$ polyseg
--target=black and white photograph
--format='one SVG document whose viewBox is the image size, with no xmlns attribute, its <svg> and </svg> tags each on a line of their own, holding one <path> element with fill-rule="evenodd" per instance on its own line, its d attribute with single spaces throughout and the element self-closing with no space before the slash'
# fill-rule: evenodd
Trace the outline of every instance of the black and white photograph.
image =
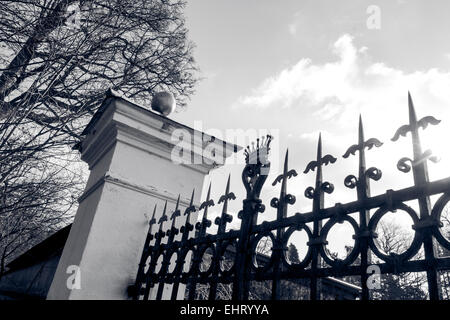
<svg viewBox="0 0 450 320">
<path fill-rule="evenodd" d="M 20 309 L 20 303 L 43 305 L 64 300 L 107 300 L 148 310 L 162 306 L 170 319 L 280 318 L 283 300 L 287 307 L 352 304 L 450 300 L 450 11 L 450 1 L 398 0 L 39 0 L 1 1 L 0 6 L 0 310 L 7 305 Z"/>
</svg>

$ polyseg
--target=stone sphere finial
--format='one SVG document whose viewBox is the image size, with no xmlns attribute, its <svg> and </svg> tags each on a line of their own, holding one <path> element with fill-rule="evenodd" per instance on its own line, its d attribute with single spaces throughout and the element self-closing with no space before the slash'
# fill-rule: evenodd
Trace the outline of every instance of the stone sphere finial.
<svg viewBox="0 0 450 320">
<path fill-rule="evenodd" d="M 165 91 L 161 92 L 157 92 L 153 94 L 151 106 L 152 110 L 162 114 L 163 116 L 167 116 L 173 112 L 176 108 L 176 101 L 174 96 L 171 92 Z"/>
</svg>

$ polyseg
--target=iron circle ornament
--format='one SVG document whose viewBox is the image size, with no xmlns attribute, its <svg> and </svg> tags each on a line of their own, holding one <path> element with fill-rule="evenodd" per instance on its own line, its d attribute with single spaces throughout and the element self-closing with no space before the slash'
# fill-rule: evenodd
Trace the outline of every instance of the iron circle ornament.
<svg viewBox="0 0 450 320">
<path fill-rule="evenodd" d="M 219 263 L 224 261 L 227 253 L 227 248 L 230 246 L 234 247 L 235 251 L 237 247 L 237 241 L 234 239 L 230 239 L 222 242 L 219 251 Z M 234 259 L 232 258 L 230 259 L 233 264 L 228 269 L 222 268 L 222 266 L 220 263 L 219 268 L 220 274 L 224 276 L 229 276 L 233 274 L 235 269 Z"/>
<path fill-rule="evenodd" d="M 324 261 L 332 267 L 337 268 L 349 265 L 355 261 L 358 256 L 359 252 L 359 239 L 355 236 L 358 232 L 359 227 L 357 222 L 350 216 L 346 215 L 346 216 L 333 217 L 324 225 L 321 231 L 321 236 L 324 240 L 324 244 L 320 248 L 320 255 L 323 257 Z M 337 224 L 341 224 L 345 222 L 348 222 L 352 227 L 354 231 L 353 239 L 355 240 L 354 246 L 350 252 L 345 259 L 333 258 L 330 253 L 326 247 L 327 241 L 326 241 L 329 231 Z"/>
<path fill-rule="evenodd" d="M 443 246 L 445 249 L 450 250 L 450 242 L 442 233 L 440 229 L 442 229 L 440 227 L 442 223 L 441 218 L 442 213 L 444 209 L 450 200 L 450 193 L 444 193 L 435 203 L 431 212 L 431 217 L 436 223 L 432 228 L 433 235 L 434 235 L 439 244 Z"/>
<path fill-rule="evenodd" d="M 169 276 L 169 277 L 174 275 L 176 271 L 176 267 L 178 262 L 179 253 L 180 254 L 178 250 L 170 250 L 169 253 L 167 263 L 166 275 Z"/>
<path fill-rule="evenodd" d="M 170 254 L 171 256 L 171 252 L 158 251 L 160 252 L 155 252 L 154 257 L 154 263 L 155 263 L 153 272 L 156 274 L 161 274 L 159 273 L 163 270 L 162 266 L 163 266 L 166 255 Z"/>
<path fill-rule="evenodd" d="M 145 275 L 147 273 L 154 258 L 152 254 L 153 253 L 149 251 L 145 251 L 143 255 L 143 259 L 144 263 L 142 266 L 142 270 Z"/>
<path fill-rule="evenodd" d="M 179 252 L 179 263 L 184 265 L 180 266 L 181 270 L 179 270 L 179 274 L 187 276 L 187 275 L 191 274 L 192 264 L 193 266 L 192 262 L 194 258 L 194 251 L 191 247 L 187 247 L 185 248 L 181 248 Z M 186 258 L 187 260 L 189 252 L 190 254 L 189 262 L 187 265 L 186 260 Z M 187 266 L 187 268 L 184 267 Z"/>
<path fill-rule="evenodd" d="M 274 234 L 270 231 L 260 232 L 252 241 L 251 251 L 250 251 L 252 255 L 251 260 L 251 268 L 257 272 L 263 273 L 267 271 L 272 267 L 274 263 L 273 246 L 275 243 L 275 238 Z M 271 253 L 268 261 L 265 265 L 261 266 L 258 266 L 255 260 L 256 260 L 258 253 L 256 252 L 258 244 L 263 237 L 269 237 L 272 243 Z"/>
<path fill-rule="evenodd" d="M 344 180 L 344 185 L 348 188 L 353 189 L 357 186 L 358 180 L 356 176 L 352 175 L 348 175 Z"/>
<path fill-rule="evenodd" d="M 178 250 L 171 249 L 167 249 L 159 255 L 157 260 L 156 261 L 157 265 L 156 268 L 158 268 L 157 274 L 160 276 L 162 275 L 166 275 L 172 273 L 168 270 L 170 270 L 171 262 L 174 255 L 175 254 L 176 254 L 178 258 L 177 251 Z M 160 265 L 158 262 L 161 257 L 162 259 Z"/>
<path fill-rule="evenodd" d="M 216 257 L 216 254 L 215 245 L 211 243 L 212 244 L 207 244 L 202 246 L 197 249 L 198 251 L 198 263 L 199 261 L 198 268 L 198 273 L 201 277 L 205 277 L 211 274 L 213 270 L 214 263 L 213 262 Z M 212 252 L 211 257 L 211 261 L 209 265 L 206 269 L 207 270 L 201 270 L 203 262 L 203 259 L 208 249 L 211 249 Z"/>
<path fill-rule="evenodd" d="M 282 256 L 282 261 L 284 266 L 289 269 L 296 270 L 302 270 L 306 268 L 310 262 L 312 258 L 312 251 L 310 246 L 307 246 L 307 251 L 303 259 L 298 263 L 290 263 L 287 259 L 287 252 L 286 250 Z M 297 231 L 305 231 L 308 237 L 309 242 L 312 238 L 312 233 L 309 227 L 305 224 L 302 224 L 298 226 L 292 226 L 284 233 L 282 243 L 284 248 L 288 248 L 288 242 L 293 233 Z"/>
<path fill-rule="evenodd" d="M 420 249 L 422 242 L 421 237 L 419 232 L 415 231 L 413 239 L 411 244 L 407 250 L 399 254 L 393 253 L 388 254 L 381 251 L 378 247 L 375 242 L 376 234 L 375 230 L 379 222 L 384 215 L 390 212 L 394 212 L 398 210 L 404 211 L 409 215 L 415 225 L 418 221 L 419 223 L 419 218 L 415 210 L 403 203 L 399 203 L 394 205 L 390 208 L 386 205 L 381 207 L 377 210 L 369 221 L 368 228 L 375 236 L 369 238 L 369 245 L 373 253 L 379 258 L 386 262 L 395 263 L 399 262 L 400 263 L 408 260 L 414 256 Z"/>
</svg>

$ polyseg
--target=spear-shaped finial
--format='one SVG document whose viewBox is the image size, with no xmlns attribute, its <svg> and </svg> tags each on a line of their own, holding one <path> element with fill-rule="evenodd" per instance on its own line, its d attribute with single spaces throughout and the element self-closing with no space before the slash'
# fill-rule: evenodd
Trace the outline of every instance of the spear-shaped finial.
<svg viewBox="0 0 450 320">
<path fill-rule="evenodd" d="M 365 164 L 365 148 L 372 149 L 375 145 L 375 147 L 379 147 L 384 144 L 375 138 L 371 138 L 366 141 L 365 139 L 363 122 L 361 114 L 359 116 L 358 139 L 358 143 L 353 145 L 349 147 L 343 156 L 343 158 L 347 158 L 351 155 L 355 155 L 358 150 L 359 152 L 360 164 L 366 165 Z"/>
<path fill-rule="evenodd" d="M 362 116 L 360 113 L 359 117 L 358 140 L 359 145 L 363 146 L 364 142 L 365 142 L 364 137 L 364 130 L 362 118 Z"/>
<path fill-rule="evenodd" d="M 284 172 L 286 173 L 288 169 L 288 157 L 289 151 L 287 148 L 286 150 L 284 164 Z"/>
<path fill-rule="evenodd" d="M 294 177 L 298 175 L 295 169 L 288 170 L 288 148 L 286 151 L 283 169 L 283 173 L 277 176 L 277 177 L 272 184 L 274 187 L 277 183 L 281 183 L 282 184 L 282 188 L 280 189 L 285 190 L 286 188 L 286 180 L 289 179 L 294 176 Z"/>
<path fill-rule="evenodd" d="M 408 98 L 409 116 L 409 120 L 411 127 L 415 127 L 417 124 L 417 118 L 414 106 L 410 92 L 408 90 Z"/>
<path fill-rule="evenodd" d="M 190 203 L 188 208 L 186 208 L 184 215 L 187 215 L 186 221 L 188 224 L 190 219 L 190 215 L 194 210 L 195 212 L 195 208 L 193 204 L 194 200 L 195 188 L 194 188 L 191 195 Z"/>
<path fill-rule="evenodd" d="M 359 120 L 358 141 L 359 147 L 360 145 L 359 154 L 359 178 L 362 180 L 363 179 L 366 165 L 365 154 L 365 145 L 364 131 L 362 117 L 360 113 Z"/>
<path fill-rule="evenodd" d="M 321 133 L 320 131 L 319 136 L 317 150 L 317 160 L 320 164 L 322 157 L 322 142 Z"/>
<path fill-rule="evenodd" d="M 162 231 L 162 226 L 163 222 L 167 221 L 166 208 L 167 210 L 167 201 L 166 199 L 165 203 L 162 216 L 160 218 L 158 222 L 160 224 L 160 228 Z"/>
<path fill-rule="evenodd" d="M 183 234 L 182 239 L 184 242 L 188 237 L 190 231 L 193 230 L 193 225 L 191 225 L 190 220 L 191 214 L 193 211 L 194 213 L 196 209 L 193 203 L 194 203 L 194 199 L 195 187 L 192 192 L 192 193 L 189 206 L 185 209 L 184 215 L 186 215 L 185 225 L 180 228 L 180 230 Z"/>
<path fill-rule="evenodd" d="M 403 125 L 395 131 L 394 137 L 390 140 L 397 141 L 400 136 L 405 136 L 410 131 L 413 139 L 413 144 L 418 146 L 416 151 L 420 151 L 420 142 L 418 130 L 419 128 L 426 129 L 430 125 L 436 125 L 440 123 L 440 120 L 438 120 L 432 116 L 426 116 L 417 121 L 417 117 L 414 106 L 411 96 L 410 92 L 408 90 L 408 98 L 409 120 L 409 124 Z M 419 152 L 419 157 L 421 156 L 421 152 Z"/>
<path fill-rule="evenodd" d="M 231 174 L 230 172 L 227 180 L 226 188 L 225 193 L 226 194 L 228 194 L 229 193 L 230 185 Z"/>
<path fill-rule="evenodd" d="M 178 208 L 179 207 L 180 195 L 179 193 L 177 200 L 176 205 L 174 212 L 173 212 L 171 217 L 172 223 L 172 227 L 176 226 L 175 225 L 175 223 L 176 217 L 180 216 L 180 212 Z"/>
<path fill-rule="evenodd" d="M 172 224 L 170 229 L 167 232 L 168 237 L 169 235 L 168 243 L 172 243 L 172 242 L 174 238 L 178 233 L 178 229 L 175 228 L 176 223 L 176 219 L 179 215 L 180 217 L 179 203 L 180 199 L 180 195 L 179 193 L 178 198 L 176 204 L 175 210 L 173 212 L 170 218 L 172 220 Z"/>
<path fill-rule="evenodd" d="M 206 201 L 205 202 L 209 201 L 210 200 L 211 186 L 212 183 L 210 182 L 207 193 Z M 205 214 L 207 211 L 208 206 L 205 206 Z"/>
<path fill-rule="evenodd" d="M 281 191 L 284 195 L 286 192 L 286 187 L 288 176 L 288 156 L 289 152 L 287 148 L 285 155 L 284 165 L 283 170 L 283 177 Z"/>
<path fill-rule="evenodd" d="M 195 212 L 196 209 L 193 203 L 194 203 L 194 201 L 195 187 L 192 192 L 192 193 L 189 205 L 186 209 L 184 215 L 187 215 L 186 219 L 186 223 L 184 224 L 188 225 L 190 222 L 190 217 L 192 212 Z"/>
<path fill-rule="evenodd" d="M 233 192 L 230 193 L 230 186 L 231 174 L 229 174 L 226 187 L 225 194 L 221 196 L 218 203 L 222 203 L 223 201 L 223 206 L 221 216 L 215 219 L 215 224 L 219 226 L 218 227 L 217 234 L 225 232 L 226 226 L 227 223 L 232 221 L 232 216 L 227 213 L 228 209 L 228 202 L 231 198 L 231 200 L 237 199 L 236 198 Z"/>
<path fill-rule="evenodd" d="M 337 159 L 332 156 L 332 155 L 328 154 L 323 157 L 322 156 L 322 143 L 321 132 L 319 135 L 317 150 L 317 155 L 316 160 L 309 162 L 304 171 L 305 174 L 309 172 L 310 170 L 313 171 L 317 168 L 317 173 L 316 177 L 321 177 L 322 173 L 321 174 L 322 168 L 321 170 L 322 165 L 327 165 L 330 163 L 334 163 Z"/>
<path fill-rule="evenodd" d="M 204 208 L 204 213 L 203 218 L 204 222 L 207 218 L 208 208 L 210 204 L 211 184 L 211 182 L 210 182 L 207 194 L 206 201 L 200 206 Z"/>
<path fill-rule="evenodd" d="M 167 210 L 167 201 L 166 199 L 165 203 L 162 216 L 160 218 L 158 222 L 159 224 L 159 232 L 158 230 L 157 234 L 160 240 L 162 238 L 166 235 L 165 234 L 162 230 L 163 230 L 163 224 L 166 220 L 167 222 L 166 208 Z"/>
<path fill-rule="evenodd" d="M 210 182 L 208 190 L 206 199 L 200 206 L 199 210 L 204 209 L 204 212 L 203 217 L 201 223 L 197 223 L 196 226 L 197 229 L 200 230 L 200 236 L 202 236 L 206 233 L 206 229 L 210 226 L 211 222 L 209 221 L 207 216 L 208 214 L 208 207 L 214 205 L 214 200 L 210 199 L 211 189 L 211 182 Z"/>
<path fill-rule="evenodd" d="M 319 136 L 317 150 L 317 161 L 316 182 L 316 190 L 319 190 L 320 187 L 322 182 L 322 142 L 321 133 L 319 133 Z"/>
<path fill-rule="evenodd" d="M 150 226 L 156 223 L 155 215 L 156 215 L 157 204 L 155 203 L 154 209 L 150 220 L 149 219 L 149 224 Z"/>
</svg>

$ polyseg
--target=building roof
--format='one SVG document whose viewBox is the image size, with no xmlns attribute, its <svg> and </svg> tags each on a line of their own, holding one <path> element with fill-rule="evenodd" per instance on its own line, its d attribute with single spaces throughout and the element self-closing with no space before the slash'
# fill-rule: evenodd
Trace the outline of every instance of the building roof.
<svg viewBox="0 0 450 320">
<path fill-rule="evenodd" d="M 8 273 L 21 269 L 25 268 L 47 259 L 53 255 L 56 251 L 61 250 L 64 246 L 68 237 L 72 224 L 69 225 L 61 229 L 53 234 L 24 253 L 12 261 L 7 265 Z"/>
<path fill-rule="evenodd" d="M 58 251 L 63 249 L 69 234 L 72 224 L 70 224 L 56 232 L 49 237 L 33 247 L 18 257 L 7 265 L 8 273 L 25 268 L 45 260 L 54 255 Z M 326 284 L 340 289 L 356 295 L 361 291 L 361 287 L 345 281 L 331 277 L 326 277 L 321 279 Z M 266 256 L 259 254 L 258 259 L 269 259 Z M 227 250 L 234 254 L 234 249 L 227 247 Z"/>
</svg>

